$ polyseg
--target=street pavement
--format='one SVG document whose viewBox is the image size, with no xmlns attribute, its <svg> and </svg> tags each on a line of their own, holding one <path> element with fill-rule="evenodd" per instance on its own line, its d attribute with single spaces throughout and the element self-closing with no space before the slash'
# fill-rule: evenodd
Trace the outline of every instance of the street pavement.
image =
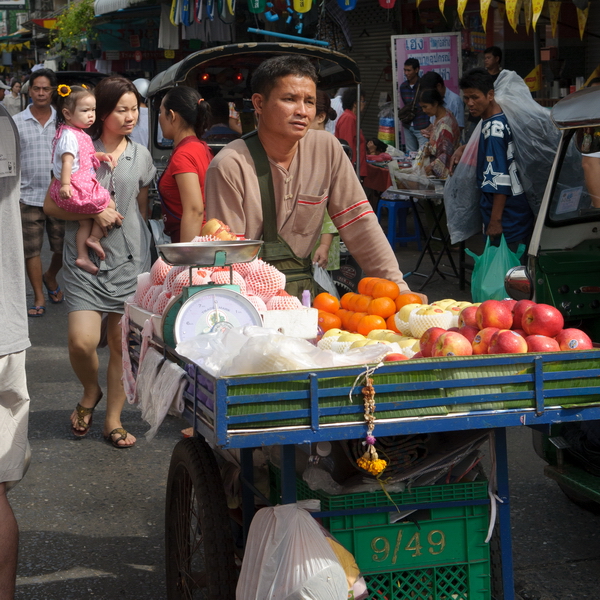
<svg viewBox="0 0 600 600">
<path fill-rule="evenodd" d="M 165 489 L 170 455 L 185 422 L 168 416 L 151 443 L 143 438 L 149 426 L 141 420 L 138 408 L 126 405 L 122 424 L 139 438 L 135 448 L 118 451 L 104 441 L 101 434 L 105 402 L 96 409 L 92 429 L 85 439 L 75 439 L 70 433 L 69 416 L 80 397 L 80 387 L 70 367 L 67 350 L 67 306 L 49 304 L 45 317 L 29 320 L 32 346 L 27 355 L 28 382 L 31 399 L 30 434 L 32 461 L 28 474 L 9 496 L 20 525 L 21 537 L 16 600 L 80 600 L 84 599 L 161 600 L 165 598 L 163 523 Z M 543 473 L 543 462 L 534 453 L 528 428 L 509 430 L 511 505 L 516 585 L 523 600 L 557 600 L 597 598 L 600 578 L 600 518 L 573 505 Z M 432 300 L 444 298 L 470 299 L 469 291 L 459 291 L 456 279 L 441 280 L 438 276 L 424 290 Z M 411 246 L 398 250 L 400 266 L 405 273 L 413 268 L 418 252 Z M 413 277 L 407 281 L 416 288 L 424 280 Z M 101 363 L 104 368 L 107 352 L 101 349 Z M 34 296 L 28 290 L 28 305 Z"/>
</svg>

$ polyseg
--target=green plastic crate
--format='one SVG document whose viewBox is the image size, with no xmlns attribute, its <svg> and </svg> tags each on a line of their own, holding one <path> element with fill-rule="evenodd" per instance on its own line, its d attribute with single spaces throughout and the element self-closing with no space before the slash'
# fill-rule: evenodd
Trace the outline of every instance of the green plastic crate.
<svg viewBox="0 0 600 600">
<path fill-rule="evenodd" d="M 368 586 L 370 600 L 491 600 L 491 574 L 489 545 L 485 543 L 489 522 L 489 505 L 454 506 L 428 509 L 428 505 L 433 503 L 487 499 L 487 481 L 477 481 L 464 483 L 417 487 L 405 492 L 390 494 L 391 499 L 401 509 L 402 505 L 423 505 L 417 512 L 407 518 L 415 517 L 419 526 L 411 521 L 390 524 L 391 513 L 385 512 L 336 516 L 323 520 L 326 527 L 346 549 L 353 554 Z M 390 500 L 383 491 L 335 496 L 311 490 L 303 480 L 297 478 L 297 499 L 320 499 L 322 511 L 327 511 L 389 506 Z M 272 501 L 278 503 L 280 494 L 280 473 L 277 467 L 270 465 Z"/>
</svg>

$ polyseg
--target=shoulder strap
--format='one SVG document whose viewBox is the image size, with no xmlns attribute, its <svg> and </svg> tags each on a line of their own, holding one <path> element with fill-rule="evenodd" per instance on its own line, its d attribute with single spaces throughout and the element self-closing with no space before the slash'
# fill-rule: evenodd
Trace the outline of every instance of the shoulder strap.
<svg viewBox="0 0 600 600">
<path fill-rule="evenodd" d="M 265 242 L 278 242 L 278 237 L 274 187 L 270 164 L 265 150 L 261 143 L 256 131 L 242 138 L 247 146 L 254 162 L 257 174 L 261 198 L 263 218 L 263 238 Z"/>
<path fill-rule="evenodd" d="M 420 87 L 420 83 L 419 81 L 415 95 L 413 99 L 412 106 L 413 110 L 415 108 L 416 102 L 418 95 L 418 94 Z"/>
</svg>

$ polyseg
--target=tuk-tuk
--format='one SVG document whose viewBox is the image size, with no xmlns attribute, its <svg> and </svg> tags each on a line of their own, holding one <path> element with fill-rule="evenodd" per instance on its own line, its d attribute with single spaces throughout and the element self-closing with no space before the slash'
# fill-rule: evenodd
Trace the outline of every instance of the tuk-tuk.
<svg viewBox="0 0 600 600">
<path fill-rule="evenodd" d="M 216 97 L 221 97 L 233 103 L 240 114 L 244 134 L 255 128 L 253 110 L 251 102 L 251 80 L 253 71 L 266 59 L 285 54 L 293 54 L 305 56 L 315 63 L 319 77 L 318 88 L 328 90 L 348 86 L 360 86 L 359 69 L 355 62 L 346 55 L 326 48 L 306 44 L 269 42 L 265 43 L 246 43 L 226 45 L 195 52 L 158 75 L 151 81 L 148 91 L 150 114 L 150 150 L 159 173 L 166 164 L 171 151 L 170 142 L 159 138 L 158 114 L 162 98 L 173 86 L 184 85 L 197 89 L 206 100 Z M 228 142 L 208 143 L 215 154 Z"/>
<path fill-rule="evenodd" d="M 513 268 L 506 276 L 505 287 L 510 296 L 516 299 L 530 298 L 539 303 L 551 304 L 560 310 L 565 319 L 565 326 L 583 329 L 597 346 L 600 341 L 600 198 L 595 191 L 600 187 L 600 176 L 597 182 L 593 174 L 593 161 L 600 161 L 600 87 L 591 87 L 572 94 L 557 103 L 551 113 L 554 123 L 562 133 L 529 247 L 527 266 Z M 600 460 L 594 461 L 592 452 L 587 451 L 585 430 L 573 426 L 557 425 L 550 430 L 533 432 L 535 452 L 548 463 L 545 469 L 546 475 L 555 480 L 568 497 L 576 503 L 586 508 L 600 511 Z"/>
</svg>

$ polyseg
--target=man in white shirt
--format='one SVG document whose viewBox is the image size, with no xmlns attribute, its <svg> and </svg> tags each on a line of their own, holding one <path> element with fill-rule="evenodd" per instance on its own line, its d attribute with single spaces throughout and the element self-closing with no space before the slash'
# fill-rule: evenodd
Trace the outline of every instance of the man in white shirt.
<svg viewBox="0 0 600 600">
<path fill-rule="evenodd" d="M 41 317 L 45 314 L 46 306 L 43 287 L 47 288 L 49 301 L 54 304 L 63 302 L 64 297 L 56 279 L 57 274 L 62 266 L 62 251 L 64 235 L 64 223 L 51 217 L 46 216 L 43 210 L 44 199 L 50 183 L 51 175 L 52 142 L 55 134 L 56 110 L 51 106 L 53 92 L 57 85 L 56 73 L 48 69 L 38 69 L 29 77 L 29 93 L 33 103 L 24 110 L 13 117 L 19 133 L 21 145 L 21 191 L 20 202 L 26 271 L 34 293 L 34 302 L 27 312 L 29 317 Z M 44 229 L 47 233 L 52 256 L 48 269 L 43 273 L 41 257 Z"/>
<path fill-rule="evenodd" d="M 430 71 L 421 77 L 421 85 L 422 89 L 431 88 L 436 88 L 444 100 L 444 105 L 446 109 L 452 112 L 457 121 L 462 135 L 465 124 L 465 113 L 464 104 L 460 96 L 445 86 L 444 81 L 440 74 L 434 71 Z M 436 117 L 431 117 L 432 124 Z M 430 128 L 428 127 L 425 131 L 429 132 Z"/>
<path fill-rule="evenodd" d="M 337 115 L 336 119 L 331 119 L 326 123 L 325 128 L 326 130 L 335 135 L 335 126 L 338 119 L 344 111 L 342 107 L 342 96 L 347 88 L 343 87 L 337 90 L 335 97 L 331 99 L 331 107 L 335 110 Z"/>
</svg>

